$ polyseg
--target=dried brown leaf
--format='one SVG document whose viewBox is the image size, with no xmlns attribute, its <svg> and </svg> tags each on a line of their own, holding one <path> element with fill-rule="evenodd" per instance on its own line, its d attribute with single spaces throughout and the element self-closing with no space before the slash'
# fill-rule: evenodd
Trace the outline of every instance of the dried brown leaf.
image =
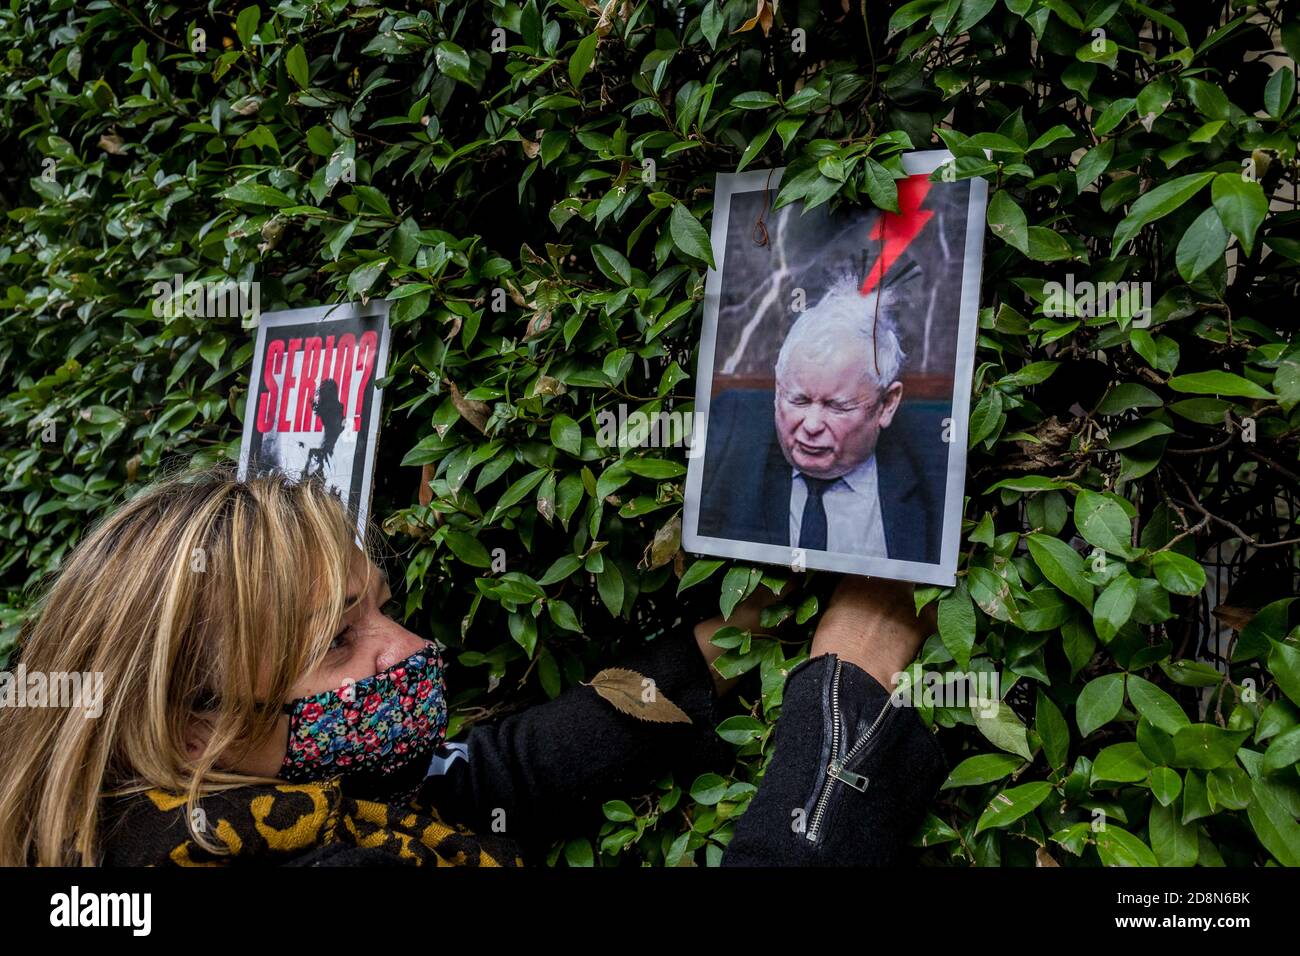
<svg viewBox="0 0 1300 956">
<path fill-rule="evenodd" d="M 1275 151 L 1265 148 L 1257 148 L 1253 150 L 1251 155 L 1255 165 L 1255 174 L 1258 179 L 1264 178 L 1277 155 Z"/>
<path fill-rule="evenodd" d="M 649 570 L 653 570 L 671 562 L 680 549 L 682 525 L 682 517 L 679 511 L 675 516 L 658 529 L 643 559 L 644 566 Z"/>
<path fill-rule="evenodd" d="M 1053 414 L 1037 425 L 1028 433 L 1033 435 L 1036 441 L 1017 440 L 1014 445 L 1018 452 L 1006 455 L 1000 466 L 1000 470 L 1016 472 L 1050 473 L 1061 466 L 1066 459 L 1070 442 L 1079 426 L 1080 418 L 1062 422 Z"/>
<path fill-rule="evenodd" d="M 596 674 L 588 685 L 621 712 L 648 721 L 662 723 L 692 723 L 691 718 L 659 691 L 652 680 L 633 670 L 615 667 L 605 669 Z"/>
<path fill-rule="evenodd" d="M 463 419 L 469 422 L 481 433 L 485 433 L 485 426 L 490 416 L 490 408 L 485 402 L 465 399 L 454 382 L 449 382 L 452 401 Z"/>
<path fill-rule="evenodd" d="M 505 287 L 512 301 L 517 305 L 522 307 L 526 307 L 530 304 L 523 294 L 510 279 L 505 279 Z"/>
<path fill-rule="evenodd" d="M 557 379 L 548 375 L 541 375 L 534 381 L 531 396 L 553 396 L 566 393 L 568 387 Z"/>
<path fill-rule="evenodd" d="M 231 104 L 231 110 L 241 116 L 250 116 L 259 113 L 263 101 L 261 97 L 254 95 L 249 95 L 243 97 Z"/>
<path fill-rule="evenodd" d="M 426 506 L 431 503 L 433 496 L 431 482 L 435 476 L 436 466 L 431 463 L 427 463 L 422 466 L 422 471 L 419 490 L 419 502 L 421 506 Z"/>
<path fill-rule="evenodd" d="M 552 319 L 551 312 L 547 310 L 534 313 L 528 322 L 524 336 L 525 340 L 541 334 L 551 327 Z"/>
<path fill-rule="evenodd" d="M 1221 604 L 1213 609 L 1212 614 L 1223 624 L 1235 631 L 1240 631 L 1247 625 L 1257 612 L 1250 608 L 1237 607 Z"/>
<path fill-rule="evenodd" d="M 618 0 L 609 0 L 604 6 L 594 30 L 598 37 L 605 37 L 610 31 L 613 24 L 614 10 L 618 3 Z"/>
<path fill-rule="evenodd" d="M 748 32 L 756 26 L 760 26 L 765 36 L 769 35 L 773 23 L 776 6 L 773 0 L 757 0 L 755 14 L 731 33 Z"/>
</svg>

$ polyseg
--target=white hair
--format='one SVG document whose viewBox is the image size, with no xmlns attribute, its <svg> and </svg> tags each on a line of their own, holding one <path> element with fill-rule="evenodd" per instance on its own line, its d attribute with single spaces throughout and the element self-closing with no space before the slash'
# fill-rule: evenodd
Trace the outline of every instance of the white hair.
<svg viewBox="0 0 1300 956">
<path fill-rule="evenodd" d="M 782 380 L 792 354 L 798 350 L 814 360 L 826 359 L 856 342 L 861 346 L 864 355 L 863 380 L 883 389 L 896 382 L 905 359 L 894 320 L 889 315 L 893 310 L 892 297 L 887 292 L 883 302 L 879 301 L 880 289 L 864 295 L 859 290 L 859 281 L 851 273 L 838 277 L 818 303 L 801 314 L 793 324 L 780 349 L 775 366 L 775 376 L 778 383 Z"/>
</svg>

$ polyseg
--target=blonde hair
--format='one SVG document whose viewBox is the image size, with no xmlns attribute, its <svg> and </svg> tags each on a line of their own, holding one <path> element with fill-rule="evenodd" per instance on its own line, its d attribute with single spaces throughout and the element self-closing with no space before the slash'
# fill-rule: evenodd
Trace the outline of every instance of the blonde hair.
<svg viewBox="0 0 1300 956">
<path fill-rule="evenodd" d="M 36 604 L 37 617 L 19 647 L 27 673 L 103 673 L 103 713 L 96 718 L 70 707 L 0 707 L 0 866 L 99 864 L 103 798 L 158 788 L 187 795 L 189 820 L 201 795 L 269 779 L 221 769 L 269 738 L 291 687 L 323 658 L 345 612 L 349 562 L 356 551 L 354 527 L 343 505 L 317 481 L 296 482 L 282 475 L 239 481 L 228 466 L 164 477 L 122 505 L 85 536 Z M 212 731 L 202 755 L 192 759 L 186 749 L 191 723 L 211 695 L 220 701 L 207 716 Z M 194 840 L 217 853 L 225 848 L 192 829 Z"/>
</svg>

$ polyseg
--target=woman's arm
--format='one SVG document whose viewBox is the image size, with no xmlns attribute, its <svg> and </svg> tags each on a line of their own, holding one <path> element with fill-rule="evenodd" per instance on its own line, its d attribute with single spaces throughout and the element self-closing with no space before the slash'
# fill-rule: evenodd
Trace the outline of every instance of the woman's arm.
<svg viewBox="0 0 1300 956">
<path fill-rule="evenodd" d="M 932 611 L 918 619 L 912 606 L 912 586 L 878 579 L 844 578 L 817 628 L 811 656 L 789 674 L 774 737 L 774 748 L 759 790 L 737 825 L 721 863 L 725 865 L 883 865 L 895 862 L 908 837 L 916 829 L 948 771 L 944 753 L 915 710 L 890 695 L 895 674 L 904 671 L 933 627 Z"/>
<path fill-rule="evenodd" d="M 788 598 L 798 586 L 793 579 L 778 593 L 774 594 L 762 586 L 734 608 L 731 618 L 725 618 L 720 614 L 695 624 L 693 631 L 695 640 L 705 661 L 708 665 L 718 696 L 725 695 L 741 678 L 726 679 L 711 665 L 725 653 L 725 649 L 711 643 L 712 637 L 725 626 L 731 626 L 750 631 L 755 635 L 766 635 L 770 633 L 759 624 L 762 610 L 783 598 Z"/>
<path fill-rule="evenodd" d="M 420 796 L 445 818 L 461 821 L 477 832 L 508 835 L 528 851 L 543 850 L 547 842 L 573 831 L 594 816 L 603 801 L 642 789 L 671 768 L 686 777 L 728 765 L 733 751 L 716 735 L 718 697 L 733 685 L 710 666 L 724 652 L 708 640 L 723 625 L 757 628 L 760 610 L 778 598 L 762 589 L 737 607 L 728 621 L 717 617 L 692 625 L 685 623 L 614 663 L 653 680 L 656 691 L 690 715 L 691 724 L 648 722 L 620 712 L 588 686 L 571 687 L 557 698 L 496 721 L 473 725 L 465 741 L 444 747 L 433 774 L 426 781 Z"/>
<path fill-rule="evenodd" d="M 914 610 L 914 586 L 909 583 L 877 578 L 846 575 L 838 584 L 815 633 L 810 657 L 833 654 L 865 671 L 879 684 L 892 692 L 896 676 L 905 670 L 916 656 L 925 638 L 934 632 L 937 626 L 936 604 L 930 604 L 919 617 Z"/>
</svg>

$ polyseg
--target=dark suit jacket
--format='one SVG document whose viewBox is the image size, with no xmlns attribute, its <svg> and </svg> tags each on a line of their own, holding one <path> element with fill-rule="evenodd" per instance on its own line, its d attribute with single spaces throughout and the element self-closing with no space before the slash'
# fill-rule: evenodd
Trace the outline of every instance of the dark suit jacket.
<svg viewBox="0 0 1300 956">
<path fill-rule="evenodd" d="M 777 435 L 772 391 L 760 389 L 734 389 L 720 394 L 710 402 L 698 532 L 702 535 L 789 547 L 789 505 L 792 482 L 791 466 L 781 451 Z M 939 563 L 948 446 L 942 442 L 941 419 L 948 414 L 948 404 L 909 403 L 906 395 L 891 425 L 881 431 L 875 452 L 882 519 L 889 559 Z"/>
</svg>

